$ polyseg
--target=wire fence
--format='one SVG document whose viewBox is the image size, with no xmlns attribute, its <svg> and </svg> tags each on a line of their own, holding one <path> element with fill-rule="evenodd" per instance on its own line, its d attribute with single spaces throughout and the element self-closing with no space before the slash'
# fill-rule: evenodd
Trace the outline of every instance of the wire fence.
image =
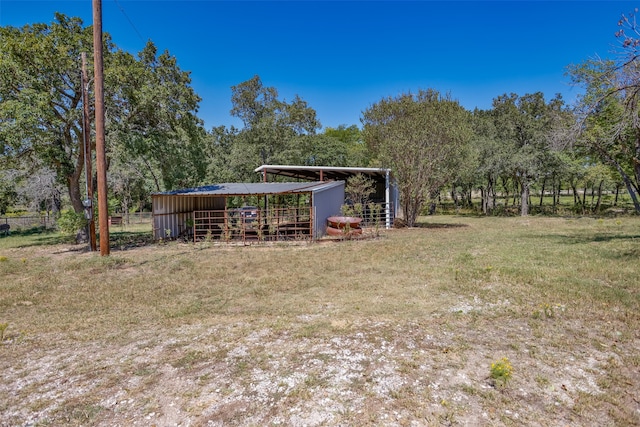
<svg viewBox="0 0 640 427">
<path fill-rule="evenodd" d="M 150 224 L 152 221 L 152 212 L 136 212 L 134 213 L 121 213 L 113 214 L 109 217 L 110 219 L 110 224 L 115 225 L 145 224 Z"/>
<path fill-rule="evenodd" d="M 26 215 L 24 216 L 4 216 L 0 217 L 0 224 L 4 224 L 9 225 L 10 229 L 16 231 L 35 228 L 54 229 L 56 226 L 56 217 L 53 215 Z M 117 214 L 110 218 L 118 218 L 119 222 L 118 225 L 129 224 L 150 224 L 152 220 L 152 216 L 151 212 L 138 212 L 121 215 Z"/>
<path fill-rule="evenodd" d="M 0 217 L 0 224 L 6 224 L 10 226 L 11 230 L 16 230 L 36 228 L 40 228 L 51 229 L 55 227 L 55 217 L 48 215 L 34 215 L 30 216 L 10 217 Z"/>
</svg>

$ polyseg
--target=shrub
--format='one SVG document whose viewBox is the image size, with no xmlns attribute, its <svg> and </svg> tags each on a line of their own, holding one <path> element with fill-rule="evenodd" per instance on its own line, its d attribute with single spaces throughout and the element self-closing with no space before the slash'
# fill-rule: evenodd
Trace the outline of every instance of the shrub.
<svg viewBox="0 0 640 427">
<path fill-rule="evenodd" d="M 73 235 L 86 226 L 87 221 L 83 213 L 77 213 L 73 211 L 64 211 L 57 220 L 57 226 L 60 231 L 65 234 Z"/>
</svg>

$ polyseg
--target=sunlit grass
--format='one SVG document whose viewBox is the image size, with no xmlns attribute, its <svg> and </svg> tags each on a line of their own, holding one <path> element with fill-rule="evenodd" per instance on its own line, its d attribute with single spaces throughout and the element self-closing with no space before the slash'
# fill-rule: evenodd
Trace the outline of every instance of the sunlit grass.
<svg viewBox="0 0 640 427">
<path fill-rule="evenodd" d="M 113 254 L 106 258 L 71 245 L 35 246 L 26 242 L 38 236 L 10 236 L 21 244 L 0 246 L 0 323 L 8 323 L 7 337 L 34 337 L 40 345 L 56 346 L 56 339 L 66 342 L 126 344 L 135 334 L 178 343 L 158 363 L 190 371 L 227 353 L 188 344 L 189 327 L 231 328 L 225 346 L 258 330 L 301 343 L 365 332 L 372 343 L 386 341 L 404 352 L 388 354 L 400 360 L 400 375 L 419 384 L 436 380 L 423 375 L 473 374 L 478 363 L 476 383 L 452 386 L 485 411 L 490 407 L 520 411 L 523 423 L 538 421 L 536 412 L 522 399 L 508 394 L 510 388 L 527 390 L 530 395 L 552 395 L 551 387 L 560 387 L 568 357 L 589 360 L 608 354 L 618 362 L 593 365 L 605 394 L 588 393 L 589 408 L 581 406 L 582 415 L 575 415 L 570 408 L 557 407 L 561 417 L 574 416 L 577 424 L 609 423 L 632 424 L 637 418 L 627 400 L 611 396 L 638 395 L 640 387 L 623 376 L 624 366 L 637 366 L 637 331 L 640 324 L 640 287 L 637 262 L 640 249 L 638 218 L 479 218 L 438 216 L 421 218 L 420 228 L 387 231 L 380 239 L 288 245 L 257 245 L 246 247 L 169 242 L 145 247 L 145 230 L 113 231 Z M 486 390 L 490 363 L 505 356 L 513 365 L 514 373 L 504 391 Z M 429 393 L 409 388 L 392 392 L 399 409 L 407 406 L 427 417 L 426 408 L 415 406 Z M 270 356 L 257 347 L 235 365 L 240 379 L 250 375 L 253 362 L 267 370 Z M 290 399 L 312 399 L 316 390 L 328 385 L 318 373 L 296 389 Z M 464 417 L 471 408 L 446 398 L 433 419 Z M 346 411 L 343 420 L 353 424 L 363 423 L 363 416 Z M 28 345 L 12 350 L 28 359 Z M 367 383 L 353 382 L 354 390 L 367 387 Z"/>
</svg>

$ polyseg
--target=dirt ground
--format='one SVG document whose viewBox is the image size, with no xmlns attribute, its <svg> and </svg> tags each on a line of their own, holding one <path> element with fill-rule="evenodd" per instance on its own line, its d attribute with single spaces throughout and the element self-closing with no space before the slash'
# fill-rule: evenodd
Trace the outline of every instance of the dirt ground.
<svg viewBox="0 0 640 427">
<path fill-rule="evenodd" d="M 610 426 L 640 423 L 640 373 L 637 365 L 629 367 L 629 360 L 640 361 L 640 333 L 628 330 L 623 316 L 612 316 L 599 324 L 589 323 L 587 327 L 563 305 L 553 306 L 553 316 L 531 317 L 530 307 L 521 307 L 507 297 L 489 300 L 474 291 L 443 306 L 410 319 L 358 316 L 337 316 L 330 301 L 312 313 L 289 317 L 264 319 L 213 314 L 141 327 L 117 328 L 102 336 L 89 338 L 80 331 L 34 334 L 10 329 L 0 345 L 0 426 L 310 426 L 504 426 Z M 503 387 L 490 378 L 490 365 L 503 356 L 514 366 L 513 379 Z M 35 257 L 37 248 L 11 250 L 12 257 Z M 73 257 L 73 253 L 62 246 L 46 256 Z M 611 380 L 627 386 L 606 387 Z M 32 302 L 26 300 L 15 303 L 28 307 Z M 87 328 L 93 320 L 87 317 Z"/>
<path fill-rule="evenodd" d="M 435 316 L 401 326 L 384 322 L 345 323 L 327 318 L 300 318 L 298 328 L 254 329 L 251 324 L 181 325 L 177 330 L 138 332 L 99 342 L 78 342 L 70 338 L 38 337 L 4 342 L 2 369 L 2 426 L 73 425 L 120 426 L 166 426 L 289 425 L 294 426 L 367 425 L 411 426 L 432 425 L 614 425 L 599 413 L 576 414 L 573 409 L 582 395 L 603 393 L 596 382 L 604 374 L 598 366 L 617 356 L 606 349 L 598 353 L 565 352 L 555 349 L 537 357 L 565 361 L 548 372 L 549 366 L 534 363 L 529 354 L 533 348 L 509 349 L 500 338 L 502 331 L 476 331 L 462 318 L 457 328 L 443 327 L 443 318 Z M 497 345 L 521 371 L 524 366 L 548 379 L 541 384 L 517 372 L 509 387 L 497 388 L 487 374 Z M 329 337 L 305 336 L 304 327 L 320 321 L 330 322 L 337 333 Z M 528 325 L 509 325 L 509 333 L 532 334 Z M 480 301 L 460 302 L 464 310 L 485 309 Z"/>
</svg>

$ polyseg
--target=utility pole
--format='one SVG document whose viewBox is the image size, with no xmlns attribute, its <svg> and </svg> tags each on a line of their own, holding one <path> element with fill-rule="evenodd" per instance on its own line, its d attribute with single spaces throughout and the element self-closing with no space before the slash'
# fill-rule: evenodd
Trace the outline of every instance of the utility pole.
<svg viewBox="0 0 640 427">
<path fill-rule="evenodd" d="M 90 112 L 89 103 L 87 65 L 86 52 L 81 52 L 82 68 L 82 76 L 81 80 L 82 88 L 83 116 L 83 140 L 84 146 L 85 168 L 86 191 L 87 197 L 84 203 L 86 214 L 88 220 L 89 236 L 89 245 L 90 251 L 95 252 L 97 249 L 96 239 L 95 220 L 93 205 L 93 185 L 92 162 L 91 135 L 90 118 L 89 119 Z"/>
<path fill-rule="evenodd" d="M 102 4 L 101 0 L 93 0 L 93 28 L 94 62 L 95 110 L 96 144 L 96 155 L 98 200 L 100 243 L 100 250 L 101 256 L 106 256 L 110 254 L 109 241 L 107 187 L 105 137 L 104 85 L 103 66 L 103 45 L 102 22 Z"/>
</svg>

